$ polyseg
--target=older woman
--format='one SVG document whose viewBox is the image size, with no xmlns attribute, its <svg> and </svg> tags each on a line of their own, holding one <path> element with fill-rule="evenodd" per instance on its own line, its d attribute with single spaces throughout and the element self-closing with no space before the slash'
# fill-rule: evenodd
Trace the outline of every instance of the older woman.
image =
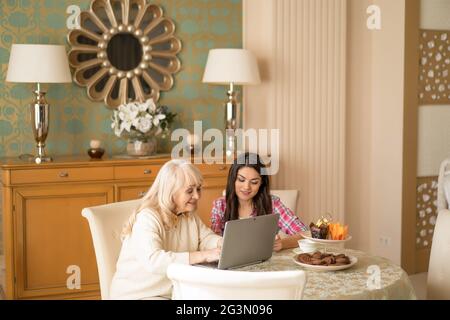
<svg viewBox="0 0 450 320">
<path fill-rule="evenodd" d="M 184 160 L 172 160 L 165 164 L 161 169 L 156 179 L 137 210 L 130 218 L 123 231 L 123 244 L 117 264 L 117 269 L 112 281 L 110 295 L 112 299 L 142 299 L 161 298 L 170 299 L 172 290 L 172 284 L 166 276 L 166 271 L 169 264 L 175 262 L 185 264 L 193 264 L 217 261 L 220 255 L 221 237 L 215 234 L 205 226 L 195 212 L 201 195 L 202 177 L 198 169 L 190 163 Z"/>
</svg>

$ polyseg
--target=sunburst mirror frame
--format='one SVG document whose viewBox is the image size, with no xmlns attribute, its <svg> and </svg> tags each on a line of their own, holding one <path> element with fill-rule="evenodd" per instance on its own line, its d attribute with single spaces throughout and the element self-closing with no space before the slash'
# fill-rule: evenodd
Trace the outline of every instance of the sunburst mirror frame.
<svg viewBox="0 0 450 320">
<path fill-rule="evenodd" d="M 160 6 L 146 3 L 146 0 L 93 0 L 89 10 L 80 12 L 80 28 L 71 30 L 68 35 L 68 41 L 71 46 L 69 54 L 69 63 L 75 69 L 74 80 L 78 85 L 87 87 L 87 96 L 94 101 L 103 101 L 109 108 L 116 108 L 120 105 L 131 100 L 142 101 L 153 98 L 155 102 L 159 100 L 160 92 L 170 90 L 174 84 L 173 75 L 181 69 L 181 63 L 177 56 L 182 47 L 181 41 L 174 36 L 175 28 L 173 21 L 163 16 L 163 10 Z M 121 43 L 120 36 L 135 47 L 126 49 Z M 117 59 L 122 59 L 122 67 L 118 66 Z M 117 53 L 111 50 L 114 45 L 114 50 L 119 49 Z M 134 55 L 127 58 L 127 54 Z"/>
</svg>

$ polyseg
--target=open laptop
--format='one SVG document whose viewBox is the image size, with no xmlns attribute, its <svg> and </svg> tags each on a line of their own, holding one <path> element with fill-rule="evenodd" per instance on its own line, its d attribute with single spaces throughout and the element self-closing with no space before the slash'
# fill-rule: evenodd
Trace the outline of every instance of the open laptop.
<svg viewBox="0 0 450 320">
<path fill-rule="evenodd" d="M 279 229 L 278 226 L 279 214 L 270 214 L 251 218 L 231 221 L 227 222 L 225 226 L 221 255 L 219 261 L 214 263 L 199 264 L 199 266 L 222 269 L 233 269 L 264 262 L 272 257 L 274 241 Z"/>
</svg>

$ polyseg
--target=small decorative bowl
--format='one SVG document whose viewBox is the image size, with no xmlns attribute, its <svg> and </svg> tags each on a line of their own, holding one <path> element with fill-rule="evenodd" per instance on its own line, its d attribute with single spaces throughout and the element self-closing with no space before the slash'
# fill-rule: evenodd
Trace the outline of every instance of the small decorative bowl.
<svg viewBox="0 0 450 320">
<path fill-rule="evenodd" d="M 299 247 L 302 252 L 307 253 L 311 253 L 317 251 L 321 247 L 319 244 L 307 239 L 303 239 L 298 241 Z"/>
<path fill-rule="evenodd" d="M 106 151 L 102 148 L 91 148 L 89 149 L 88 150 L 88 154 L 91 158 L 92 159 L 101 159 L 105 152 Z"/>
</svg>

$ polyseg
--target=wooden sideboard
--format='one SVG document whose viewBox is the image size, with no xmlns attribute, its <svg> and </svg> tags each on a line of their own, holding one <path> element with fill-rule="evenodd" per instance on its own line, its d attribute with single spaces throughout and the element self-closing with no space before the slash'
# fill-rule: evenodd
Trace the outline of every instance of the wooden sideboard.
<svg viewBox="0 0 450 320">
<path fill-rule="evenodd" d="M 164 157 L 142 160 L 107 159 L 92 162 L 86 156 L 57 158 L 54 162 L 38 165 L 13 159 L 0 159 L 2 195 L 3 199 L 3 229 L 6 276 L 6 299 L 95 299 L 100 297 L 98 276 L 95 255 L 88 223 L 81 215 L 82 208 L 116 202 L 137 199 L 143 196 L 150 186 L 162 165 L 171 159 Z M 204 186 L 199 207 L 199 215 L 208 226 L 212 201 L 221 195 L 225 188 L 229 165 L 220 165 L 197 164 L 204 177 Z M 66 284 L 71 273 L 67 273 L 67 268 L 74 265 L 81 268 L 81 289 L 68 289 Z"/>
</svg>

